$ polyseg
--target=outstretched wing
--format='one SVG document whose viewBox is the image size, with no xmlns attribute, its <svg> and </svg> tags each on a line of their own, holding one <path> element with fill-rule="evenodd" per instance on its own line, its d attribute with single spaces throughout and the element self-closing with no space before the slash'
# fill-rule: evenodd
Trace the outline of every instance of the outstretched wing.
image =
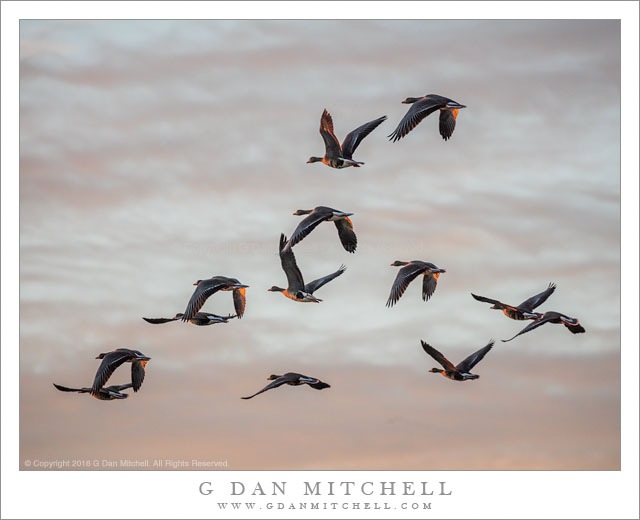
<svg viewBox="0 0 640 520">
<path fill-rule="evenodd" d="M 170 322 L 175 321 L 180 318 L 173 317 L 175 318 L 147 318 L 143 317 L 142 319 L 149 323 L 154 324 L 161 324 Z"/>
<path fill-rule="evenodd" d="M 428 273 L 430 274 L 425 274 L 423 282 L 423 286 L 422 297 L 424 301 L 428 301 L 435 291 L 437 286 L 437 281 L 440 273 Z"/>
<path fill-rule="evenodd" d="M 132 386 L 135 393 L 140 389 L 145 377 L 145 371 L 147 360 L 137 360 L 132 363 L 131 371 L 132 381 Z"/>
<path fill-rule="evenodd" d="M 186 322 L 193 318 L 202 307 L 208 298 L 210 296 L 225 286 L 226 282 L 222 280 L 214 280 L 206 280 L 199 283 L 192 296 L 182 317 L 182 321 Z"/>
<path fill-rule="evenodd" d="M 555 291 L 556 285 L 551 282 L 546 290 L 528 299 L 522 303 L 518 307 L 522 310 L 531 312 L 537 307 L 546 301 L 549 296 Z"/>
<path fill-rule="evenodd" d="M 272 381 L 270 384 L 269 384 L 259 391 L 250 396 L 242 397 L 242 399 L 250 399 L 262 393 L 271 389 L 276 388 L 288 382 L 290 380 L 283 376 L 282 376 Z"/>
<path fill-rule="evenodd" d="M 548 322 L 553 318 L 550 317 L 542 317 L 542 318 L 529 324 L 518 333 L 511 338 L 507 340 L 502 340 L 503 342 L 507 342 L 512 340 L 516 337 L 520 335 L 530 331 L 541 326 Z"/>
<path fill-rule="evenodd" d="M 436 100 L 426 97 L 414 103 L 413 103 L 392 134 L 388 136 L 393 143 L 405 136 L 414 128 L 426 117 L 433 112 L 443 106 L 442 100 Z"/>
<path fill-rule="evenodd" d="M 488 351 L 492 349 L 494 342 L 492 339 L 487 345 L 476 352 L 472 354 L 466 358 L 456 366 L 457 370 L 462 373 L 467 373 L 478 363 L 482 360 Z"/>
<path fill-rule="evenodd" d="M 346 270 L 346 266 L 341 265 L 339 269 L 335 272 L 319 279 L 313 281 L 306 284 L 304 288 L 305 292 L 312 294 L 320 288 L 332 280 L 339 276 Z"/>
<path fill-rule="evenodd" d="M 326 150 L 325 155 L 331 157 L 341 157 L 341 148 L 339 142 L 334 133 L 332 117 L 325 108 L 321 117 L 320 129 L 319 130 L 324 141 Z"/>
<path fill-rule="evenodd" d="M 338 232 L 339 238 L 344 248 L 347 252 L 354 253 L 356 249 L 357 245 L 357 238 L 353 230 L 353 225 L 350 219 L 348 217 L 341 219 L 334 222 Z"/>
<path fill-rule="evenodd" d="M 59 390 L 65 392 L 72 392 L 87 393 L 91 391 L 91 389 L 85 388 L 78 389 L 76 388 L 71 388 L 60 385 L 53 383 L 54 387 Z"/>
<path fill-rule="evenodd" d="M 400 269 L 394 282 L 386 305 L 388 307 L 393 306 L 405 292 L 409 284 L 420 274 L 424 271 L 425 267 L 418 264 L 410 264 Z"/>
<path fill-rule="evenodd" d="M 128 352 L 122 352 L 116 350 L 105 355 L 96 373 L 92 387 L 91 393 L 96 394 L 104 385 L 116 369 L 131 358 L 131 354 Z"/>
<path fill-rule="evenodd" d="M 455 109 L 446 109 L 440 111 L 439 124 L 439 128 L 440 134 L 446 142 L 451 136 L 455 128 L 456 120 L 458 113 L 458 109 L 454 108 Z"/>
<path fill-rule="evenodd" d="M 424 351 L 437 361 L 442 367 L 446 370 L 456 371 L 456 367 L 441 353 L 433 347 L 422 340 L 421 341 L 422 346 Z"/>
<path fill-rule="evenodd" d="M 477 300 L 483 302 L 492 304 L 503 310 L 508 310 L 517 315 L 521 316 L 521 309 L 501 302 L 500 301 L 476 295 L 471 293 L 472 297 Z M 520 319 L 524 319 L 522 316 Z"/>
<path fill-rule="evenodd" d="M 327 219 L 330 214 L 315 210 L 302 220 L 296 228 L 284 249 L 289 249 L 304 239 L 308 235 L 321 223 Z"/>
<path fill-rule="evenodd" d="M 119 392 L 120 392 L 126 389 L 134 387 L 132 383 L 128 383 L 123 385 L 117 385 L 111 386 L 108 388 L 114 391 Z"/>
<path fill-rule="evenodd" d="M 345 158 L 352 159 L 352 155 L 362 140 L 367 136 L 378 126 L 387 119 L 387 115 L 366 123 L 351 132 L 347 134 L 342 144 L 342 156 Z"/>
<path fill-rule="evenodd" d="M 246 305 L 246 297 L 245 288 L 239 288 L 233 290 L 233 299 L 235 311 L 238 319 L 241 319 L 244 313 Z"/>
<path fill-rule="evenodd" d="M 285 235 L 281 233 L 279 248 L 282 269 L 283 269 L 286 275 L 289 289 L 295 291 L 304 289 L 304 284 L 303 277 L 297 265 L 294 253 L 292 249 L 285 249 L 287 239 Z"/>
</svg>

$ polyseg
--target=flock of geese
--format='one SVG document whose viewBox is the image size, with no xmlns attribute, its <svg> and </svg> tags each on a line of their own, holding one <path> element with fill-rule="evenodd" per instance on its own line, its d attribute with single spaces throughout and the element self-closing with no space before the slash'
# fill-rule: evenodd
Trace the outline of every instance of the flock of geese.
<svg viewBox="0 0 640 520">
<path fill-rule="evenodd" d="M 297 210 L 293 215 L 306 216 L 299 224 L 289 238 L 281 234 L 279 242 L 279 256 L 287 281 L 287 287 L 272 286 L 268 291 L 281 293 L 286 297 L 297 302 L 322 302 L 314 295 L 318 290 L 344 273 L 346 268 L 343 264 L 338 270 L 321 278 L 305 283 L 292 249 L 323 222 L 334 222 L 342 247 L 349 253 L 356 253 L 357 239 L 350 217 L 354 214 L 319 205 L 311 210 Z M 173 318 L 142 318 L 150 324 L 161 324 L 179 320 L 200 326 L 226 323 L 233 318 L 242 318 L 246 305 L 246 285 L 235 278 L 215 276 L 193 283 L 196 287 L 183 313 L 177 313 Z M 119 348 L 109 352 L 99 354 L 96 359 L 102 359 L 91 387 L 70 388 L 53 383 L 56 389 L 66 392 L 88 393 L 100 400 L 124 399 L 129 396 L 122 391 L 131 388 L 136 392 L 141 388 L 145 375 L 146 365 L 150 358 L 137 350 Z M 432 112 L 439 111 L 439 133 L 446 142 L 453 134 L 459 109 L 467 107 L 446 97 L 432 94 L 417 98 L 409 97 L 401 103 L 412 105 L 389 137 L 393 143 L 404 137 Z M 529 324 L 506 342 L 547 323 L 563 324 L 572 334 L 586 332 L 577 319 L 555 311 L 535 312 L 536 308 L 546 301 L 555 290 L 555 284 L 549 284 L 547 289 L 516 306 L 509 305 L 496 300 L 472 294 L 475 299 L 492 305 L 491 309 L 502 310 L 506 317 L 515 320 L 531 320 Z M 325 108 L 321 117 L 320 130 L 325 146 L 324 157 L 310 157 L 307 163 L 321 162 L 333 168 L 359 167 L 365 163 L 353 160 L 353 154 L 363 139 L 388 118 L 384 116 L 362 125 L 346 135 L 341 145 L 334 134 L 332 117 Z M 401 267 L 393 283 L 386 305 L 390 308 L 397 303 L 413 280 L 422 275 L 422 299 L 427 302 L 435 292 L 439 275 L 446 272 L 429 261 L 394 261 L 390 266 Z M 423 350 L 442 366 L 430 370 L 456 382 L 478 379 L 471 371 L 494 346 L 492 339 L 488 344 L 470 355 L 457 365 L 453 365 L 443 354 L 422 340 Z M 250 399 L 264 392 L 286 384 L 296 386 L 305 384 L 318 391 L 331 386 L 316 378 L 293 372 L 281 375 L 270 375 L 268 385 L 255 393 L 241 399 Z M 222 316 L 200 311 L 208 298 L 220 291 L 232 291 L 235 314 Z M 126 363 L 131 363 L 131 384 L 104 386 L 116 369 Z"/>
</svg>

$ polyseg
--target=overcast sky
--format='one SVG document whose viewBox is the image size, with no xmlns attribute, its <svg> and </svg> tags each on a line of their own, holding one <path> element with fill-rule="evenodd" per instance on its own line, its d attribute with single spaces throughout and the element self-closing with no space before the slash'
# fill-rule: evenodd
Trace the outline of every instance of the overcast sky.
<svg viewBox="0 0 640 520">
<path fill-rule="evenodd" d="M 617 21 L 22 21 L 20 39 L 20 247 L 21 459 L 51 457 L 226 459 L 236 469 L 619 469 L 620 343 L 620 27 Z M 561 325 L 546 325 L 509 343 L 499 342 L 475 370 L 480 380 L 458 384 L 426 371 L 436 365 L 419 347 L 423 338 L 456 363 L 489 341 L 509 338 L 524 326 L 470 298 L 470 291 L 516 305 L 551 283 L 559 286 L 543 307 L 579 318 L 588 333 L 574 336 Z M 305 280 L 313 280 L 347 264 L 346 273 L 317 292 L 321 304 L 298 304 L 266 289 L 287 284 L 277 256 L 279 233 L 290 234 L 301 219 L 291 214 L 320 204 L 351 212 L 359 243 L 355 256 L 342 250 L 333 225 L 323 224 L 294 249 Z M 170 316 L 185 309 L 195 281 L 214 275 L 232 276 L 249 285 L 245 318 L 222 325 L 199 327 L 179 323 L 151 326 L 140 318 Z M 89 387 L 98 365 L 96 354 L 118 347 L 135 347 L 151 357 L 143 390 L 124 401 L 100 402 L 87 396 L 56 392 L 51 383 Z M 337 171 L 305 160 L 325 150 L 317 127 L 324 107 L 332 114 L 338 139 L 364 122 L 386 115 L 390 118 L 362 142 L 353 157 L 366 165 Z M 405 138 L 393 144 L 386 140 L 406 111 L 403 98 L 438 93 L 463 103 L 451 141 L 440 139 L 436 114 L 427 118 Z M 397 271 L 393 260 L 426 260 L 446 269 L 431 300 L 424 304 L 416 281 L 393 309 L 384 306 Z M 246 402 L 238 399 L 263 387 L 269 374 L 298 371 L 331 383 L 328 390 L 283 387 Z M 203 309 L 223 315 L 233 310 L 229 293 L 211 297 Z M 111 383 L 126 383 L 129 369 L 120 368 Z"/>
</svg>

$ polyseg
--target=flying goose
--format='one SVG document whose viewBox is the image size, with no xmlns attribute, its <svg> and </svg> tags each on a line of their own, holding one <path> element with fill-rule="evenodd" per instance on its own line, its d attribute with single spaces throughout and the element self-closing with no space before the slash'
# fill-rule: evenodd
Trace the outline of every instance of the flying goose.
<svg viewBox="0 0 640 520">
<path fill-rule="evenodd" d="M 409 97 L 402 101 L 403 104 L 411 104 L 411 106 L 394 131 L 388 136 L 393 143 L 404 137 L 422 121 L 427 116 L 437 110 L 440 110 L 439 129 L 441 135 L 445 141 L 451 137 L 455 127 L 458 110 L 467 107 L 443 96 L 431 94 L 420 97 Z"/>
</svg>

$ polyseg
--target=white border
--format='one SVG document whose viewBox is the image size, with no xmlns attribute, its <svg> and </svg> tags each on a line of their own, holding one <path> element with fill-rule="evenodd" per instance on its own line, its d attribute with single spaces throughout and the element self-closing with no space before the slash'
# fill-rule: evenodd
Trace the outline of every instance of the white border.
<svg viewBox="0 0 640 520">
<path fill-rule="evenodd" d="M 63 518 L 112 517 L 159 518 L 184 517 L 203 518 L 252 516 L 245 509 L 234 515 L 216 508 L 232 480 L 251 482 L 287 481 L 291 491 L 304 481 L 447 481 L 454 494 L 448 497 L 430 497 L 433 510 L 403 515 L 403 511 L 347 510 L 309 512 L 273 510 L 255 511 L 254 516 L 277 518 L 304 516 L 319 518 L 331 516 L 358 518 L 410 517 L 461 518 L 638 518 L 638 141 L 638 2 L 335 2 L 2 2 L 2 127 L 2 220 L 2 351 L 2 518 Z M 18 472 L 18 464 L 18 272 L 18 196 L 18 80 L 19 18 L 230 18 L 360 18 L 364 15 L 372 19 L 435 18 L 448 19 L 457 18 L 622 19 L 622 298 L 622 468 L 621 472 L 177 472 L 112 472 L 107 473 L 61 472 Z M 197 493 L 199 483 L 211 480 L 216 493 L 208 498 Z M 305 500 L 288 492 L 286 502 Z M 332 501 L 352 501 L 350 497 L 335 496 Z M 385 497 L 373 496 L 366 501 L 384 502 Z M 277 503 L 282 498 L 266 497 Z M 406 497 L 409 502 L 423 498 Z"/>
</svg>

